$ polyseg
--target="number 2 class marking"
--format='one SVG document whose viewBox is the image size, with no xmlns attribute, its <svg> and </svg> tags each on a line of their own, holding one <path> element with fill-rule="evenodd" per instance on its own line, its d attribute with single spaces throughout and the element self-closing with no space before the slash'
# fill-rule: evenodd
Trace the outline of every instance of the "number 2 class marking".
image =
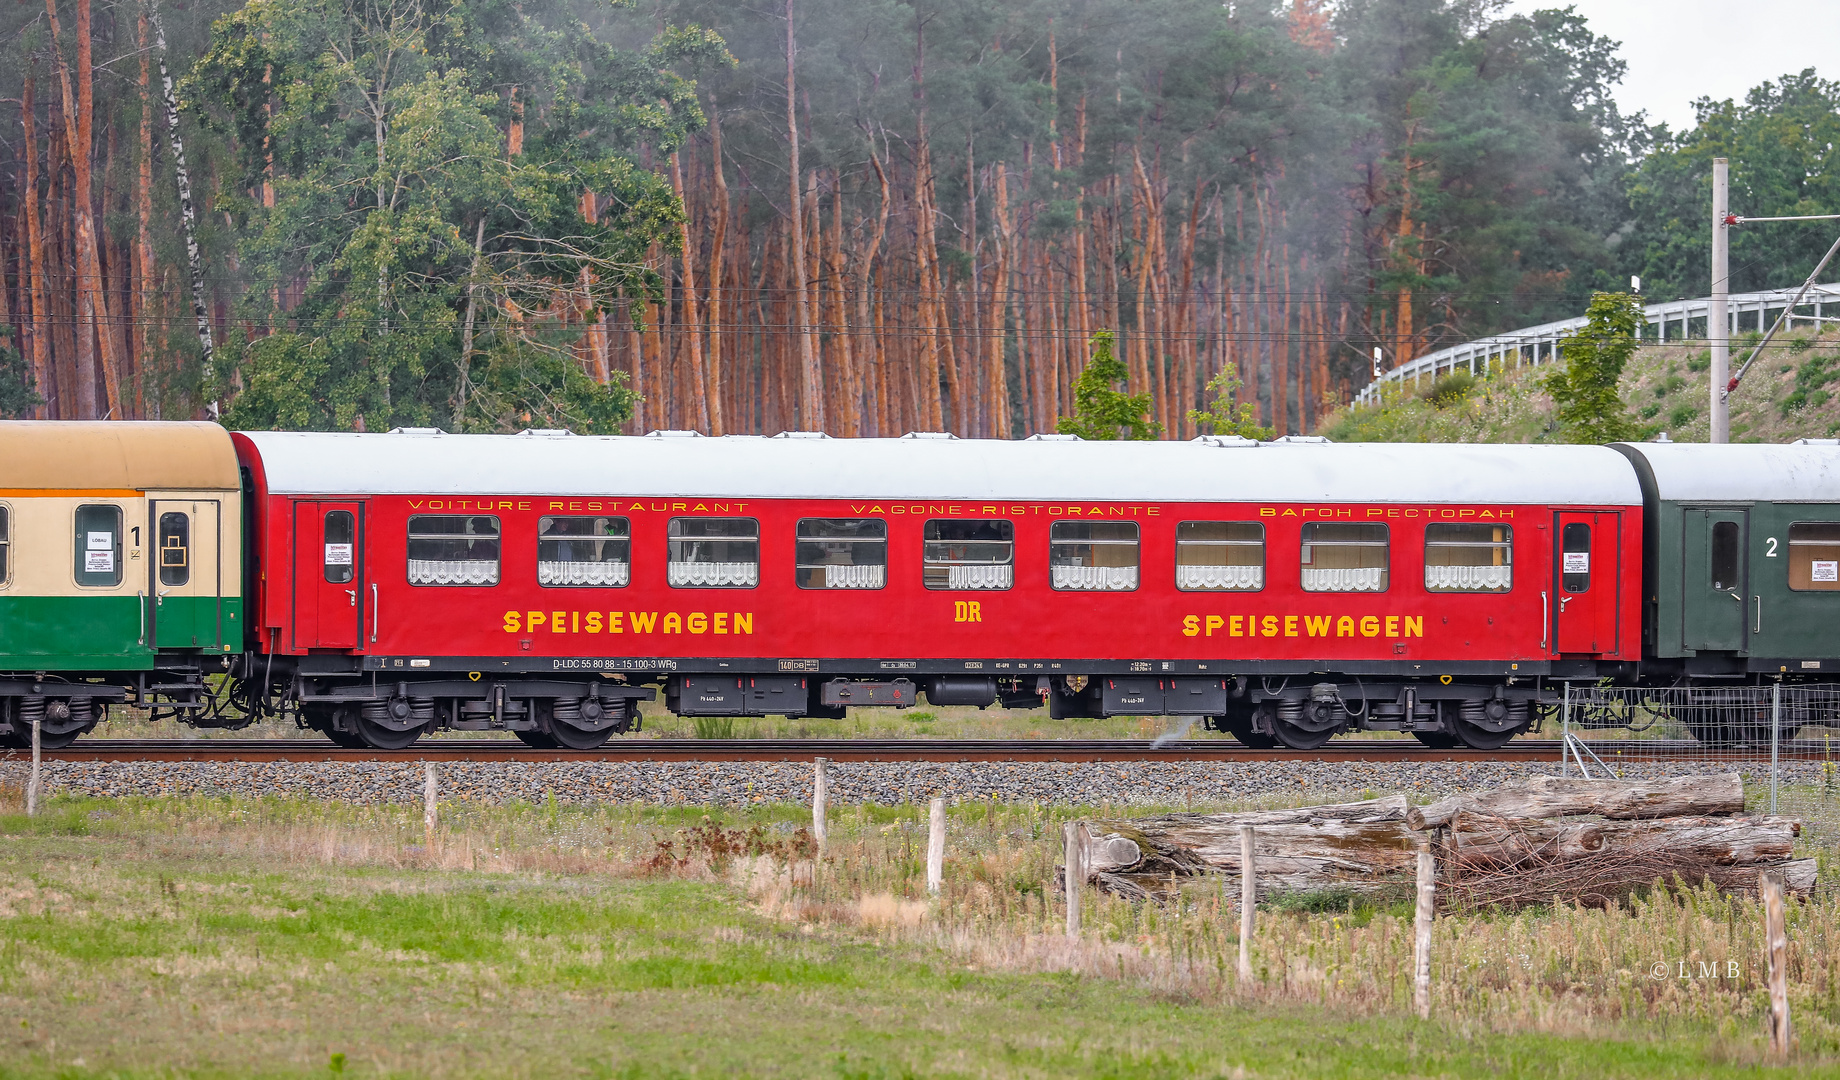
<svg viewBox="0 0 1840 1080">
<path fill-rule="evenodd" d="M 1776 537 L 1766 537 L 1767 546 L 1766 557 L 1777 557 L 1777 552 L 1778 542 Z"/>
</svg>

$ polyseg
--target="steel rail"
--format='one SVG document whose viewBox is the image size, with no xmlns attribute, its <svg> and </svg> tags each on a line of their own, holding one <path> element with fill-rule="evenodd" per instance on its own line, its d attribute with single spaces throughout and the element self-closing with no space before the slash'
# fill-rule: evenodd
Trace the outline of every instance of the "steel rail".
<svg viewBox="0 0 1840 1080">
<path fill-rule="evenodd" d="M 1157 746 L 1142 740 L 715 740 L 645 739 L 612 742 L 596 750 L 536 749 L 508 739 L 429 739 L 401 751 L 342 748 L 318 739 L 157 739 L 88 741 L 43 753 L 51 761 L 151 762 L 464 761 L 578 762 L 595 761 L 715 761 L 805 762 L 817 757 L 850 762 L 1247 762 L 1301 760 L 1397 762 L 1560 761 L 1560 742 L 1548 740 L 1518 741 L 1498 750 L 1434 749 L 1403 740 L 1361 739 L 1334 741 L 1316 750 L 1252 749 L 1230 740 L 1188 740 Z M 1651 759 L 1747 761 L 1749 752 L 1709 747 L 1691 741 L 1621 740 L 1590 743 L 1613 767 L 1621 760 Z M 1783 743 L 1783 758 L 1821 758 L 1827 752 L 1819 742 Z"/>
</svg>

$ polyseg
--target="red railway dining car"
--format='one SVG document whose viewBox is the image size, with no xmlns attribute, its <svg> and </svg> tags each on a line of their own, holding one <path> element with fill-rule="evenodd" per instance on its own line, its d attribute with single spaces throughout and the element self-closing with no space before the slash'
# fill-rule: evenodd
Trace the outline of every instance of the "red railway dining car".
<svg viewBox="0 0 1840 1080">
<path fill-rule="evenodd" d="M 433 727 L 510 730 L 533 744 L 589 748 L 635 725 L 639 702 L 661 690 L 671 709 L 686 715 L 841 715 L 849 706 L 933 704 L 1049 708 L 1055 716 L 1159 715 L 1204 717 L 1249 743 L 1310 748 L 1349 728 L 1408 730 L 1431 745 L 1498 746 L 1528 727 L 1551 697 L 1546 681 L 1632 674 L 1640 655 L 1642 493 L 1626 459 L 1602 446 L 1333 445 L 1317 440 L 1092 443 L 1055 435 L 1008 443 L 919 434 L 897 439 L 836 440 L 814 435 L 589 437 L 538 431 L 503 437 L 410 430 L 385 434 L 238 433 L 233 436 L 251 496 L 251 632 L 272 684 L 285 683 L 308 725 L 350 744 L 400 748 Z"/>
</svg>

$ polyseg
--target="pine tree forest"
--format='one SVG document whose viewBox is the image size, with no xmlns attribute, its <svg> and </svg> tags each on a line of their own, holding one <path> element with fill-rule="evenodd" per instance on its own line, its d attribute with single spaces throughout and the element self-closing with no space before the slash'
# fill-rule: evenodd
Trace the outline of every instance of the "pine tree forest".
<svg viewBox="0 0 1840 1080">
<path fill-rule="evenodd" d="M 1699 295 L 1709 157 L 1734 154 L 1733 201 L 1760 215 L 1834 203 L 1835 164 L 1785 155 L 1784 132 L 1831 147 L 1839 90 L 1808 71 L 1759 88 L 1744 102 L 1699 102 L 1700 125 L 1678 134 L 1616 111 L 1617 48 L 1570 10 L 1515 14 L 1484 0 L 761 0 L 757 2 L 506 0 L 43 0 L 0 14 L 0 327 L 0 414 L 62 418 L 216 418 L 252 428 L 645 431 L 885 436 L 918 430 L 1007 439 L 1056 430 L 1102 331 L 1164 438 L 1192 438 L 1220 375 L 1276 434 L 1307 433 L 1386 365 L 1477 335 L 1582 313 L 1593 294 L 1641 272 L 1679 295 Z M 1814 229 L 1745 258 L 1736 288 L 1784 285 L 1808 271 L 1825 240 Z"/>
</svg>

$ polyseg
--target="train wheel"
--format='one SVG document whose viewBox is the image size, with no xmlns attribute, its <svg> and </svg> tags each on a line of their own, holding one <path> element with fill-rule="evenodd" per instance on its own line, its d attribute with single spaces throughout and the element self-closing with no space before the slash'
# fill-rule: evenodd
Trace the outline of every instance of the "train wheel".
<svg viewBox="0 0 1840 1080">
<path fill-rule="evenodd" d="M 1272 725 L 1276 740 L 1288 748 L 1296 750 L 1313 750 L 1319 748 L 1328 742 L 1336 732 L 1334 726 L 1318 731 L 1312 731 L 1288 723 L 1282 720 L 1273 720 Z"/>
<path fill-rule="evenodd" d="M 599 748 L 608 741 L 613 732 L 611 727 L 600 731 L 588 731 L 573 727 L 565 723 L 552 721 L 550 736 L 560 747 L 573 750 L 591 750 Z"/>
<path fill-rule="evenodd" d="M 41 725 L 40 734 L 40 747 L 44 750 L 57 750 L 69 747 L 90 729 L 80 728 L 62 732 L 52 732 Z M 22 750 L 29 750 L 31 746 L 31 732 L 29 726 L 0 738 L 0 746 Z"/>
<path fill-rule="evenodd" d="M 519 730 L 515 732 L 516 737 L 527 746 L 538 749 L 556 749 L 558 744 L 549 734 L 533 729 L 528 730 Z"/>
<path fill-rule="evenodd" d="M 1454 736 L 1448 733 L 1440 731 L 1413 731 L 1414 737 L 1428 748 L 1436 750 L 1450 750 L 1459 745 L 1459 740 Z"/>
<path fill-rule="evenodd" d="M 418 726 L 403 730 L 391 728 L 366 720 L 360 716 L 355 721 L 358 735 L 365 747 L 382 750 L 403 750 L 414 744 L 422 734 L 423 728 Z"/>
<path fill-rule="evenodd" d="M 1251 718 L 1234 718 L 1228 717 L 1221 720 L 1224 727 L 1236 740 L 1249 749 L 1271 749 L 1277 745 L 1277 740 L 1271 736 L 1254 731 Z"/>
<path fill-rule="evenodd" d="M 1471 749 L 1488 751 L 1497 750 L 1503 747 L 1522 729 L 1518 728 L 1497 732 L 1459 721 L 1455 724 L 1456 730 L 1455 740 L 1460 741 L 1462 745 Z"/>
</svg>

